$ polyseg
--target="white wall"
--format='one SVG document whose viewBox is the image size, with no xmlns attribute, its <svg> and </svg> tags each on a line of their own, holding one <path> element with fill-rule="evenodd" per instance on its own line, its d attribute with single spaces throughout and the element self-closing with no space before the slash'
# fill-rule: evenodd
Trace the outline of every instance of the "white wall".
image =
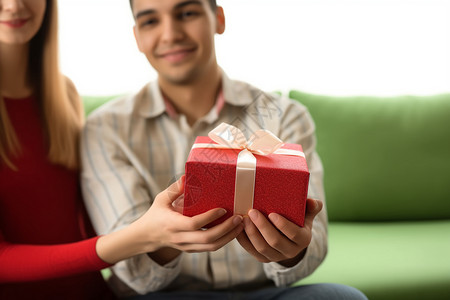
<svg viewBox="0 0 450 300">
<path fill-rule="evenodd" d="M 354 94 L 392 95 L 399 94 L 432 94 L 450 91 L 450 0 L 217 0 L 225 9 L 227 25 L 226 33 L 216 39 L 219 63 L 231 77 L 250 82 L 266 90 L 286 90 L 294 88 L 309 92 L 341 95 Z M 156 76 L 143 55 L 137 51 L 132 31 L 133 21 L 127 0 L 59 0 L 60 14 L 61 61 L 63 72 L 73 79 L 82 95 L 105 95 L 134 91 Z"/>
</svg>

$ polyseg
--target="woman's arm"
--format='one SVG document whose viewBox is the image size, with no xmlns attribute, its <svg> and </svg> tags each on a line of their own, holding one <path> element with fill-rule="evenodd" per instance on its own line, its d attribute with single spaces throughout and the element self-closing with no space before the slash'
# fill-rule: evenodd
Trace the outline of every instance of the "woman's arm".
<svg viewBox="0 0 450 300">
<path fill-rule="evenodd" d="M 111 265 L 99 259 L 95 249 L 98 237 L 74 243 L 58 245 L 35 245 L 13 244 L 6 242 L 0 234 L 0 282 L 19 282 L 43 280 L 82 273 L 87 272 L 100 270 Z"/>
</svg>

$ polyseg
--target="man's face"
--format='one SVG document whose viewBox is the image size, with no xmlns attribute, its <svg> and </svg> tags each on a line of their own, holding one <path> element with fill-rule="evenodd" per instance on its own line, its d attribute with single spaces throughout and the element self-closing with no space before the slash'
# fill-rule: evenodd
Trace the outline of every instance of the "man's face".
<svg viewBox="0 0 450 300">
<path fill-rule="evenodd" d="M 214 33 L 223 33 L 225 26 L 222 8 L 218 8 L 216 13 L 212 11 L 207 0 L 133 0 L 133 13 L 136 22 L 134 31 L 139 50 L 146 55 L 148 60 L 158 73 L 160 78 L 174 84 L 186 84 L 205 74 L 217 65 L 216 60 L 214 42 Z"/>
</svg>

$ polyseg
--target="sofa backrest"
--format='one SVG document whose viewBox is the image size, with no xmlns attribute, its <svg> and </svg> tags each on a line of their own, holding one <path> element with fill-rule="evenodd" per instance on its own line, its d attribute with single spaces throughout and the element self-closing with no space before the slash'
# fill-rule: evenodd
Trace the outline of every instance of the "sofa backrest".
<svg viewBox="0 0 450 300">
<path fill-rule="evenodd" d="M 83 105 L 85 113 L 86 117 L 87 116 L 93 111 L 102 105 L 115 98 L 120 97 L 117 95 L 109 95 L 107 96 L 82 96 Z"/>
<path fill-rule="evenodd" d="M 307 94 L 299 91 L 291 91 L 289 96 L 305 105 L 309 110 L 315 122 L 318 141 L 317 149 L 324 166 L 324 179 L 327 205 L 330 221 L 389 221 L 443 219 L 450 219 L 450 94 L 430 96 L 368 97 L 336 97 Z"/>
</svg>

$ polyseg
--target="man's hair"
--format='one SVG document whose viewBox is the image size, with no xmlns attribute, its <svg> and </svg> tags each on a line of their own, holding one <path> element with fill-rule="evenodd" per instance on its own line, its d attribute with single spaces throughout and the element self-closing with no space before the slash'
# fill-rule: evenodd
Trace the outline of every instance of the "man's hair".
<svg viewBox="0 0 450 300">
<path fill-rule="evenodd" d="M 210 6 L 215 13 L 217 7 L 217 3 L 216 0 L 210 0 L 208 1 L 210 5 Z"/>
<path fill-rule="evenodd" d="M 209 3 L 211 8 L 213 11 L 214 12 L 215 12 L 217 7 L 217 3 L 216 0 L 208 0 Z M 133 8 L 133 0 L 129 0 L 130 4 L 130 7 Z"/>
</svg>

